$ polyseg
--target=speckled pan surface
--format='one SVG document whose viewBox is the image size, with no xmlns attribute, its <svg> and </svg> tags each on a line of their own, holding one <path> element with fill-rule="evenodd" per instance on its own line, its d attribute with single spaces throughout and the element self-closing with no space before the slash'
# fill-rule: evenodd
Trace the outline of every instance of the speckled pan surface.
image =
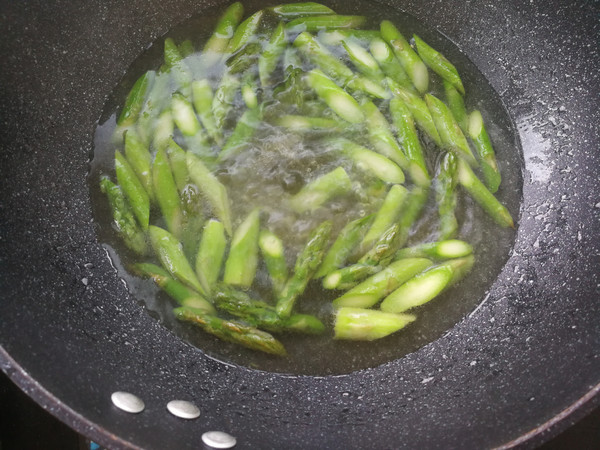
<svg viewBox="0 0 600 450">
<path fill-rule="evenodd" d="M 96 239 L 86 179 L 93 132 L 108 95 L 140 52 L 176 24 L 216 2 L 163 0 L 143 2 L 119 1 L 1 2 L 0 16 L 3 38 L 0 42 L 0 116 L 2 127 L 0 166 L 0 360 L 2 369 L 43 406 L 84 434 L 110 447 L 198 448 L 203 432 L 220 429 L 236 437 L 240 448 L 479 448 L 517 444 L 534 446 L 599 404 L 600 362 L 599 221 L 600 217 L 599 156 L 598 2 L 579 1 L 512 1 L 500 2 L 402 1 L 398 6 L 450 37 L 475 63 L 500 94 L 518 129 L 524 152 L 524 195 L 515 251 L 480 307 L 437 341 L 404 358 L 376 368 L 336 377 L 292 377 L 253 371 L 216 362 L 174 336 L 131 299 Z M 144 399 L 146 410 L 130 416 L 111 406 L 110 394 L 118 389 L 131 392 Z M 168 414 L 165 404 L 174 399 L 190 400 L 200 408 L 200 418 L 188 422 Z"/>
</svg>

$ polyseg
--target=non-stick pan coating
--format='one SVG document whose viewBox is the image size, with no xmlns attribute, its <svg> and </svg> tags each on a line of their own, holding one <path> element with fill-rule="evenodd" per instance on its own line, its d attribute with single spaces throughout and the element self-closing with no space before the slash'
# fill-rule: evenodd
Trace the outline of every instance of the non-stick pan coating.
<svg viewBox="0 0 600 450">
<path fill-rule="evenodd" d="M 600 403 L 600 298 L 598 274 L 600 195 L 598 188 L 599 144 L 598 3 L 582 1 L 512 1 L 499 2 L 405 1 L 394 4 L 450 37 L 475 63 L 499 93 L 518 128 L 524 154 L 524 195 L 515 251 L 480 307 L 437 341 L 404 358 L 376 368 L 337 377 L 294 377 L 258 372 L 213 361 L 166 330 L 130 297 L 96 239 L 86 179 L 96 121 L 108 96 L 129 65 L 151 42 L 176 24 L 216 2 L 163 0 L 159 1 L 4 2 L 0 8 L 3 37 L 0 43 L 0 121 L 2 128 L 0 167 L 0 366 L 12 379 L 48 410 L 79 431 L 110 447 L 197 448 L 204 430 L 224 430 L 238 437 L 238 448 L 481 448 L 523 442 L 526 447 L 538 444 Z M 128 390 L 142 396 L 148 408 L 135 417 L 116 410 L 109 401 L 114 390 Z M 201 419 L 187 422 L 169 415 L 165 403 L 175 398 L 192 400 L 201 408 Z"/>
</svg>

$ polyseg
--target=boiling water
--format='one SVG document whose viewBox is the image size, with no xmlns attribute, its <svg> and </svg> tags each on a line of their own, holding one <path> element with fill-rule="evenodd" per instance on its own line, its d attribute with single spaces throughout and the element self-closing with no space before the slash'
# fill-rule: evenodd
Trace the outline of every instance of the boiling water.
<svg viewBox="0 0 600 450">
<path fill-rule="evenodd" d="M 457 216 L 460 224 L 459 237 L 471 243 L 475 249 L 476 264 L 466 279 L 428 304 L 416 310 L 417 321 L 405 329 L 384 339 L 368 342 L 333 341 L 331 301 L 340 293 L 323 290 L 318 282 L 311 282 L 303 296 L 296 303 L 298 312 L 315 314 L 328 326 L 323 336 L 278 335 L 290 354 L 286 359 L 261 354 L 219 340 L 189 325 L 177 322 L 172 314 L 173 303 L 148 280 L 142 280 L 128 273 L 125 267 L 140 260 L 121 244 L 112 227 L 112 219 L 105 197 L 99 192 L 98 181 L 103 173 L 114 177 L 114 150 L 122 148 L 122 143 L 113 139 L 119 107 L 136 79 L 148 69 L 157 69 L 162 62 L 165 37 L 173 37 L 177 43 L 190 38 L 198 49 L 209 36 L 223 9 L 210 9 L 180 25 L 158 41 L 135 61 L 107 104 L 96 133 L 94 158 L 91 163 L 90 186 L 100 239 L 133 294 L 155 318 L 181 337 L 216 359 L 267 371 L 316 375 L 339 374 L 374 366 L 399 358 L 438 338 L 480 303 L 507 259 L 514 240 L 514 230 L 499 229 L 459 188 Z M 254 137 L 240 154 L 218 168 L 216 172 L 229 191 L 235 227 L 255 206 L 261 209 L 261 224 L 276 233 L 285 243 L 288 265 L 292 268 L 296 256 L 312 229 L 326 219 L 334 221 L 334 235 L 349 221 L 377 211 L 387 188 L 360 171 L 347 160 L 320 143 L 321 132 L 296 134 L 263 122 Z M 467 94 L 465 101 L 467 110 L 481 109 L 496 152 L 504 180 L 497 195 L 516 218 L 521 197 L 521 155 L 511 121 L 498 96 L 472 62 L 450 41 L 435 31 L 424 27 L 412 17 L 392 9 L 362 1 L 327 4 L 341 14 L 364 14 L 371 18 L 366 29 L 376 29 L 381 20 L 390 19 L 407 37 L 415 33 L 447 56 L 459 69 Z M 308 181 L 340 165 L 345 168 L 353 181 L 353 192 L 329 203 L 315 212 L 298 215 L 288 208 L 289 199 Z M 421 217 L 413 228 L 409 243 L 435 240 L 437 223 L 433 192 Z M 251 294 L 273 302 L 266 269 L 261 264 Z M 227 125 L 226 138 L 245 107 L 239 93 Z M 424 138 L 430 173 L 434 172 L 440 153 Z M 342 134 L 368 146 L 359 128 L 347 126 Z M 431 92 L 443 99 L 443 88 L 435 75 L 431 74 Z M 270 106 L 264 112 L 268 120 L 269 110 L 279 112 L 282 107 L 265 92 L 265 99 Z M 246 16 L 266 5 L 255 2 L 244 2 Z M 218 70 L 208 74 L 215 89 L 218 83 Z M 185 59 L 191 65 L 198 63 L 198 53 Z M 282 67 L 278 67 L 273 79 L 283 79 Z M 386 102 L 376 102 L 386 111 Z M 184 145 L 182 136 L 175 136 Z"/>
</svg>

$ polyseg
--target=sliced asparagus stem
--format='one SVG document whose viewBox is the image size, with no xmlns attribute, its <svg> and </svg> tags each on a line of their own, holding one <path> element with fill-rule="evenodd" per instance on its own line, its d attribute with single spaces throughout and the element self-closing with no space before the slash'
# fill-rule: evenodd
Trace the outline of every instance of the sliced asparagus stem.
<svg viewBox="0 0 600 450">
<path fill-rule="evenodd" d="M 336 311 L 334 330 L 334 339 L 359 340 L 371 341 L 385 337 L 403 328 L 407 325 L 416 320 L 415 316 L 407 314 L 393 314 L 380 311 L 359 308 L 343 307 Z"/>
<path fill-rule="evenodd" d="M 351 61 L 358 70 L 368 78 L 380 83 L 384 80 L 384 75 L 376 60 L 373 57 L 360 43 L 355 37 L 350 36 L 342 39 L 342 44 L 348 55 Z"/>
<path fill-rule="evenodd" d="M 227 8 L 217 23 L 215 30 L 212 35 L 206 43 L 204 47 L 204 54 L 208 56 L 208 66 L 212 65 L 225 51 L 231 38 L 233 37 L 235 29 L 242 19 L 244 12 L 244 8 L 241 2 L 235 2 Z"/>
<path fill-rule="evenodd" d="M 453 259 L 467 256 L 473 253 L 473 247 L 468 243 L 464 241 L 455 239 L 445 240 L 428 243 L 424 243 L 411 247 L 406 248 L 399 250 L 396 254 L 396 259 L 407 258 L 418 258 L 423 257 L 432 258 L 438 260 Z"/>
<path fill-rule="evenodd" d="M 256 32 L 263 16 L 265 10 L 259 10 L 237 26 L 233 35 L 226 48 L 226 53 L 233 54 L 250 42 L 256 36 Z"/>
<path fill-rule="evenodd" d="M 140 138 L 134 128 L 130 128 L 125 133 L 124 153 L 127 160 L 145 189 L 151 202 L 154 202 L 154 192 L 152 184 L 151 165 L 151 156 L 148 148 Z"/>
<path fill-rule="evenodd" d="M 435 185 L 435 192 L 440 220 L 439 231 L 439 239 L 449 239 L 455 236 L 458 231 L 458 222 L 455 215 L 456 203 L 457 202 L 455 190 L 457 182 L 457 159 L 452 152 L 447 152 L 441 160 L 438 169 Z"/>
<path fill-rule="evenodd" d="M 483 119 L 479 111 L 475 110 L 468 116 L 468 132 L 474 144 L 478 154 L 485 183 L 491 193 L 496 193 L 501 182 L 501 175 L 497 164 L 494 150 L 484 125 Z"/>
<path fill-rule="evenodd" d="M 384 74 L 400 86 L 406 89 L 413 90 L 415 89 L 408 75 L 394 54 L 391 48 L 384 40 L 379 37 L 375 37 L 370 42 L 369 50 L 381 68 Z"/>
<path fill-rule="evenodd" d="M 258 209 L 254 209 L 244 220 L 238 227 L 233 235 L 229 254 L 225 263 L 225 267 L 223 281 L 227 284 L 247 288 L 251 286 L 255 278 L 258 262 L 258 237 L 260 229 L 260 213 Z"/>
<path fill-rule="evenodd" d="M 308 73 L 307 80 L 310 87 L 315 90 L 318 96 L 324 100 L 331 109 L 343 119 L 351 123 L 359 123 L 364 121 L 364 116 L 357 102 L 347 93 L 323 73 L 320 70 L 314 69 Z"/>
<path fill-rule="evenodd" d="M 155 78 L 155 71 L 148 71 L 139 78 L 134 84 L 126 99 L 125 104 L 121 112 L 117 121 L 117 125 L 120 127 L 127 127 L 135 123 L 143 106 L 147 94 L 150 90 Z"/>
<path fill-rule="evenodd" d="M 315 2 L 302 2 L 298 3 L 283 4 L 267 8 L 267 10 L 286 19 L 309 16 L 320 15 L 331 15 L 336 13 L 333 10 L 326 6 Z"/>
<path fill-rule="evenodd" d="M 222 136 L 220 130 L 218 129 L 213 115 L 212 106 L 214 99 L 212 88 L 209 81 L 206 79 L 200 79 L 202 80 L 197 80 L 192 83 L 192 92 L 194 108 L 209 136 L 218 144 L 222 144 Z"/>
<path fill-rule="evenodd" d="M 346 172 L 341 166 L 332 171 L 319 177 L 303 187 L 300 191 L 291 198 L 290 203 L 292 209 L 298 213 L 302 213 L 315 210 L 337 196 L 343 195 L 351 191 L 352 187 L 350 180 Z"/>
<path fill-rule="evenodd" d="M 292 32 L 301 32 L 305 31 L 312 32 L 316 32 L 320 30 L 345 29 L 360 28 L 366 22 L 366 18 L 363 16 L 326 15 L 313 15 L 315 16 L 299 17 L 291 21 L 286 25 L 286 29 Z"/>
<path fill-rule="evenodd" d="M 181 237 L 182 225 L 182 210 L 180 196 L 172 173 L 170 164 L 165 149 L 162 149 L 157 152 L 152 169 L 152 178 L 158 204 L 168 229 L 170 233 L 177 237 Z"/>
<path fill-rule="evenodd" d="M 468 134 L 467 115 L 463 97 L 457 89 L 448 81 L 445 80 L 443 81 L 446 100 L 449 108 L 464 134 Z"/>
<path fill-rule="evenodd" d="M 372 247 L 375 242 L 379 239 L 386 230 L 395 223 L 400 213 L 408 195 L 408 190 L 404 187 L 400 185 L 393 185 L 388 192 L 369 230 L 362 241 L 361 246 L 364 250 Z"/>
<path fill-rule="evenodd" d="M 212 292 L 220 274 L 227 244 L 227 240 L 225 234 L 225 229 L 222 223 L 214 219 L 206 221 L 196 257 L 195 264 L 195 271 L 198 278 L 206 292 Z"/>
<path fill-rule="evenodd" d="M 431 47 L 416 35 L 413 35 L 415 46 L 424 63 L 432 70 L 445 80 L 449 82 L 463 95 L 466 93 L 459 75 L 454 65 L 447 60 L 442 54 Z"/>
<path fill-rule="evenodd" d="M 283 243 L 275 234 L 268 230 L 264 229 L 260 232 L 258 243 L 270 277 L 274 293 L 278 297 L 282 291 L 288 279 L 288 270 L 285 257 Z"/>
<path fill-rule="evenodd" d="M 325 289 L 332 289 L 345 290 L 357 285 L 361 281 L 370 276 L 382 270 L 381 266 L 365 264 L 354 264 L 334 271 L 328 274 L 323 280 L 322 284 Z"/>
<path fill-rule="evenodd" d="M 433 264 L 429 259 L 417 257 L 398 260 L 392 263 L 387 267 L 348 291 L 340 297 L 334 300 L 333 306 L 337 308 L 342 307 L 346 307 L 369 308 L 375 305 L 379 300 L 388 295 L 399 286 L 426 269 Z"/>
<path fill-rule="evenodd" d="M 271 85 L 269 80 L 276 67 L 278 62 L 286 47 L 287 42 L 285 30 L 283 22 L 280 22 L 273 32 L 269 42 L 264 50 L 260 55 L 258 61 L 259 78 L 262 86 L 265 87 Z"/>
<path fill-rule="evenodd" d="M 295 265 L 293 274 L 286 284 L 282 292 L 277 301 L 276 310 L 280 317 L 285 318 L 290 317 L 292 310 L 297 299 L 304 291 L 308 283 L 321 263 L 331 231 L 332 225 L 330 221 L 326 221 L 321 224 L 311 233 L 305 246 L 298 256 Z"/>
<path fill-rule="evenodd" d="M 135 216 L 143 231 L 148 229 L 150 213 L 150 201 L 147 193 L 137 176 L 123 155 L 119 151 L 115 151 L 115 168 L 117 181 L 123 192 Z"/>
</svg>

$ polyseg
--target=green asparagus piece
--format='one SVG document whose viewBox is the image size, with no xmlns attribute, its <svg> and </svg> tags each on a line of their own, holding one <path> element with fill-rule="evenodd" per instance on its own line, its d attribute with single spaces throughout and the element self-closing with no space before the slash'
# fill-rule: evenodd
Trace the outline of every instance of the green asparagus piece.
<svg viewBox="0 0 600 450">
<path fill-rule="evenodd" d="M 141 140 L 135 129 L 131 128 L 125 132 L 125 141 L 124 146 L 125 156 L 131 167 L 137 176 L 146 191 L 151 202 L 154 200 L 154 193 L 152 185 L 151 166 L 151 156 L 146 145 Z"/>
<path fill-rule="evenodd" d="M 373 215 L 369 215 L 350 222 L 341 230 L 336 239 L 324 257 L 321 265 L 314 278 L 321 278 L 342 267 L 355 248 L 360 242 L 373 218 Z"/>
<path fill-rule="evenodd" d="M 410 90 L 414 90 L 414 87 L 408 75 L 400 62 L 395 56 L 391 48 L 384 40 L 379 37 L 375 37 L 370 42 L 369 48 L 371 53 L 385 75 L 404 88 Z"/>
<path fill-rule="evenodd" d="M 239 226 L 233 235 L 229 254 L 226 261 L 225 266 L 223 281 L 227 284 L 248 288 L 252 285 L 255 276 L 258 263 L 258 237 L 260 229 L 260 214 L 258 209 L 254 209 Z"/>
<path fill-rule="evenodd" d="M 183 213 L 181 239 L 184 251 L 189 260 L 193 261 L 197 254 L 198 246 L 204 224 L 203 203 L 199 188 L 194 184 L 190 182 L 184 188 L 181 192 L 182 209 Z M 187 152 L 185 156 L 186 162 L 187 169 Z"/>
<path fill-rule="evenodd" d="M 179 130 L 186 136 L 194 136 L 198 134 L 203 134 L 202 128 L 197 118 L 192 105 L 187 98 L 185 98 L 181 93 L 177 92 L 172 95 L 171 110 L 173 115 L 173 119 Z"/>
<path fill-rule="evenodd" d="M 469 273 L 472 268 L 474 264 L 475 260 L 474 256 L 472 254 L 463 258 L 461 263 L 454 266 L 452 277 L 447 287 L 449 287 L 457 283 L 465 277 Z"/>
<path fill-rule="evenodd" d="M 225 122 L 229 113 L 232 108 L 232 104 L 236 93 L 240 85 L 240 81 L 238 77 L 226 72 L 223 76 L 215 92 L 212 105 L 213 115 L 217 129 L 220 130 L 224 128 Z"/>
<path fill-rule="evenodd" d="M 151 243 L 155 253 L 164 268 L 175 278 L 197 291 L 203 295 L 207 295 L 197 278 L 184 253 L 180 242 L 177 238 L 167 231 L 161 228 L 151 225 L 148 229 Z"/>
<path fill-rule="evenodd" d="M 322 15 L 299 17 L 291 21 L 286 25 L 286 29 L 292 32 L 301 32 L 305 31 L 312 32 L 316 32 L 323 29 L 329 30 L 334 29 L 345 29 L 360 28 L 366 22 L 366 18 L 363 16 L 352 16 L 332 14 L 333 15 Z"/>
<path fill-rule="evenodd" d="M 443 79 L 449 82 L 463 95 L 466 93 L 459 75 L 453 64 L 445 58 L 442 54 L 431 47 L 416 35 L 413 35 L 416 49 L 425 64 L 441 77 Z"/>
<path fill-rule="evenodd" d="M 280 317 L 285 318 L 290 317 L 294 304 L 299 296 L 303 293 L 308 283 L 321 263 L 324 255 L 331 231 L 332 225 L 330 221 L 326 221 L 321 224 L 311 233 L 305 246 L 298 256 L 295 265 L 293 274 L 286 284 L 276 304 L 276 310 Z"/>
<path fill-rule="evenodd" d="M 299 3 L 294 3 L 278 5 L 276 6 L 267 8 L 267 10 L 277 15 L 287 19 L 301 17 L 319 15 L 331 15 L 336 13 L 333 10 L 324 5 L 314 2 L 301 2 Z"/>
<path fill-rule="evenodd" d="M 344 138 L 330 138 L 327 142 L 331 147 L 337 149 L 346 155 L 355 163 L 358 168 L 371 173 L 383 181 L 390 183 L 403 183 L 405 179 L 401 168 L 389 159 L 382 155 Z"/>
<path fill-rule="evenodd" d="M 162 268 L 152 263 L 137 263 L 132 268 L 135 273 L 143 277 L 150 278 L 166 293 L 178 303 L 182 306 L 186 306 L 203 310 L 208 314 L 216 314 L 216 310 L 212 304 L 198 293 L 171 277 L 169 273 Z"/>
<path fill-rule="evenodd" d="M 164 148 L 169 142 L 173 136 L 174 130 L 174 126 L 173 119 L 170 108 L 163 111 L 159 116 L 154 127 L 153 143 L 153 147 L 156 149 Z"/>
<path fill-rule="evenodd" d="M 373 97 L 381 99 L 387 99 L 391 97 L 390 93 L 383 84 L 363 76 L 356 75 L 346 83 L 346 87 L 350 90 L 354 92 L 359 96 L 364 96 L 361 94 L 366 94 Z"/>
<path fill-rule="evenodd" d="M 291 70 L 290 70 L 283 84 L 274 89 L 273 95 L 280 103 L 294 105 L 299 109 L 303 107 L 306 90 L 303 83 L 304 71 L 300 68 L 296 68 Z"/>
<path fill-rule="evenodd" d="M 279 59 L 284 51 L 287 45 L 285 30 L 283 22 L 280 22 L 273 32 L 269 42 L 264 50 L 260 55 L 258 61 L 258 67 L 260 83 L 264 88 L 270 85 L 269 80 L 278 63 Z"/>
<path fill-rule="evenodd" d="M 236 29 L 226 48 L 226 53 L 232 54 L 236 52 L 254 39 L 264 12 L 264 10 L 259 10 L 241 23 Z"/>
<path fill-rule="evenodd" d="M 284 253 L 284 247 L 282 242 L 275 234 L 268 230 L 264 229 L 260 231 L 258 243 L 269 274 L 275 295 L 279 296 L 283 290 L 288 278 L 288 270 Z"/>
<path fill-rule="evenodd" d="M 453 85 L 449 82 L 445 80 L 443 81 L 444 87 L 446 100 L 449 108 L 464 134 L 468 134 L 467 115 L 463 97 Z"/>
<path fill-rule="evenodd" d="M 220 273 L 227 243 L 223 224 L 215 219 L 211 219 L 205 224 L 195 262 L 195 269 L 197 277 L 203 286 L 206 292 L 211 292 L 217 281 Z"/>
<path fill-rule="evenodd" d="M 213 92 L 210 83 L 206 78 L 201 80 L 197 80 L 192 83 L 192 91 L 194 108 L 208 134 L 218 145 L 222 145 L 223 139 L 221 133 L 216 124 L 212 109 L 213 99 Z"/>
<path fill-rule="evenodd" d="M 185 58 L 188 56 L 192 55 L 195 51 L 194 46 L 190 39 L 188 39 L 178 44 L 178 49 L 183 58 Z"/>
<path fill-rule="evenodd" d="M 319 129 L 332 131 L 339 130 L 340 124 L 337 120 L 321 117 L 311 117 L 296 115 L 285 115 L 278 117 L 275 123 L 279 126 L 297 131 L 317 130 Z"/>
<path fill-rule="evenodd" d="M 384 299 L 381 305 L 381 310 L 390 313 L 401 313 L 407 310 L 421 305 L 431 300 L 441 293 L 451 282 L 455 272 L 462 272 L 461 267 L 468 265 L 472 258 L 467 257 L 465 258 L 453 259 L 446 262 L 430 268 L 410 279 L 399 287 Z"/>
<path fill-rule="evenodd" d="M 228 235 L 232 235 L 232 230 L 230 206 L 229 200 L 225 186 L 219 181 L 201 161 L 198 157 L 188 152 L 187 155 L 187 165 L 191 181 L 196 184 L 210 205 L 215 214 L 223 224 Z"/>
<path fill-rule="evenodd" d="M 405 314 L 393 314 L 380 311 L 359 308 L 345 307 L 341 307 L 336 313 L 334 328 L 334 339 L 357 340 L 371 341 L 385 337 L 403 328 L 407 325 L 416 320 L 416 316 Z"/>
<path fill-rule="evenodd" d="M 107 177 L 103 177 L 100 181 L 100 187 L 102 192 L 106 194 L 112 214 L 115 226 L 128 248 L 141 255 L 146 254 L 148 250 L 145 235 L 139 227 L 120 187 L 116 185 Z"/>
<path fill-rule="evenodd" d="M 352 190 L 351 182 L 346 172 L 341 166 L 332 171 L 317 178 L 306 185 L 296 194 L 291 198 L 290 203 L 293 210 L 300 214 L 309 211 L 314 211 L 330 200 L 338 196 L 346 194 Z"/>
<path fill-rule="evenodd" d="M 222 162 L 227 160 L 239 154 L 247 145 L 260 124 L 262 116 L 262 110 L 259 108 L 255 108 L 246 110 L 239 119 L 233 132 L 227 140 L 220 152 L 217 161 Z"/>
<path fill-rule="evenodd" d="M 354 72 L 336 57 L 313 36 L 310 33 L 302 32 L 296 38 L 293 43 L 307 59 L 317 66 L 330 77 L 340 81 L 345 84 L 355 76 Z"/>
<path fill-rule="evenodd" d="M 393 244 L 394 250 L 397 250 L 404 246 L 409 236 L 411 228 L 419 217 L 427 201 L 429 192 L 427 188 L 416 186 L 414 186 L 406 202 L 406 205 L 398 223 L 400 228 L 396 238 Z"/>
<path fill-rule="evenodd" d="M 411 247 L 406 248 L 399 250 L 396 254 L 396 259 L 407 258 L 432 258 L 438 260 L 453 259 L 467 256 L 473 253 L 473 247 L 468 243 L 461 240 L 452 239 L 428 243 L 424 243 Z"/>
<path fill-rule="evenodd" d="M 401 211 L 406 199 L 408 195 L 408 190 L 404 187 L 400 185 L 393 185 L 388 192 L 369 230 L 366 234 L 361 244 L 362 249 L 368 249 L 372 247 L 376 240 L 387 230 L 394 224 Z"/>
<path fill-rule="evenodd" d="M 416 185 L 426 188 L 430 185 L 430 177 L 427 168 L 423 152 L 418 135 L 416 131 L 412 115 L 403 101 L 400 98 L 396 97 L 390 101 L 389 107 L 392 119 L 396 127 L 399 139 L 404 149 L 408 162 L 408 169 L 412 179 Z"/>
<path fill-rule="evenodd" d="M 389 44 L 400 61 L 404 69 L 409 76 L 416 89 L 422 94 L 428 91 L 429 79 L 427 67 L 411 47 L 409 43 L 394 25 L 389 20 L 383 20 L 380 25 L 380 30 L 382 38 Z"/>
<path fill-rule="evenodd" d="M 401 285 L 419 273 L 427 269 L 433 264 L 430 260 L 425 258 L 416 257 L 414 258 L 408 258 L 393 262 L 388 267 L 372 276 L 334 300 L 333 305 L 335 308 L 346 307 L 369 308 L 373 306 L 381 299 L 388 295 Z"/>
<path fill-rule="evenodd" d="M 148 195 L 146 191 L 133 170 L 123 155 L 119 151 L 115 151 L 115 168 L 117 181 L 126 197 L 131 208 L 143 231 L 146 231 L 148 228 L 150 212 L 150 203 Z"/>
<path fill-rule="evenodd" d="M 409 167 L 407 158 L 394 137 L 389 124 L 387 120 L 374 103 L 370 101 L 366 101 L 361 106 L 365 118 L 365 122 L 371 144 L 375 150 L 396 163 L 402 168 L 405 169 Z"/>
<path fill-rule="evenodd" d="M 166 152 L 170 163 L 172 175 L 179 193 L 183 192 L 189 182 L 189 177 L 186 159 L 186 152 L 171 138 L 166 147 Z"/>
<path fill-rule="evenodd" d="M 192 80 L 192 74 L 189 68 L 183 59 L 183 56 L 172 38 L 167 38 L 164 43 L 165 63 L 169 70 L 177 86 L 177 89 L 187 97 L 190 92 L 190 88 Z"/>
<path fill-rule="evenodd" d="M 387 265 L 393 256 L 393 255 L 397 249 L 395 243 L 398 235 L 401 229 L 400 224 L 394 223 L 385 230 L 379 236 L 369 251 L 368 251 L 358 260 L 358 264 L 364 264 L 373 266 L 378 265 Z"/>
<path fill-rule="evenodd" d="M 492 145 L 484 125 L 483 119 L 479 111 L 475 110 L 468 116 L 468 132 L 474 144 L 478 154 L 485 183 L 491 193 L 496 193 L 501 182 L 501 175 L 497 163 Z"/>
<path fill-rule="evenodd" d="M 333 47 L 342 45 L 344 39 L 352 38 L 364 44 L 368 44 L 373 39 L 380 38 L 381 36 L 379 30 L 348 29 L 332 29 L 334 30 L 321 29 L 317 34 L 319 41 L 328 46 Z"/>
<path fill-rule="evenodd" d="M 509 212 L 494 196 L 477 177 L 469 166 L 461 160 L 459 160 L 457 173 L 458 177 L 458 181 L 462 186 L 481 207 L 502 227 L 514 227 L 514 222 Z"/>
<path fill-rule="evenodd" d="M 125 104 L 117 121 L 117 125 L 120 127 L 126 127 L 135 123 L 142 108 L 147 94 L 150 90 L 155 78 L 155 71 L 148 71 L 139 78 L 134 84 L 126 99 Z"/>
<path fill-rule="evenodd" d="M 383 82 L 384 75 L 376 60 L 373 57 L 365 48 L 363 48 L 356 38 L 351 36 L 343 39 L 342 44 L 346 51 L 351 61 L 357 69 L 367 77 L 379 83 Z"/>
<path fill-rule="evenodd" d="M 457 234 L 458 228 L 458 223 L 455 215 L 456 203 L 457 202 L 455 189 L 457 182 L 457 159 L 452 152 L 447 152 L 441 160 L 438 170 L 435 186 L 435 192 L 440 220 L 439 239 L 448 239 L 453 237 Z"/>
<path fill-rule="evenodd" d="M 434 121 L 427 105 L 423 99 L 418 95 L 402 87 L 394 81 L 388 78 L 387 83 L 393 95 L 401 99 L 409 110 L 415 122 L 420 129 L 432 139 L 434 143 L 440 147 L 442 146 L 442 142 Z"/>
<path fill-rule="evenodd" d="M 248 71 L 257 61 L 262 48 L 260 44 L 256 42 L 251 42 L 239 49 L 239 50 L 226 60 L 226 65 L 230 74 L 239 74 Z"/>
<path fill-rule="evenodd" d="M 228 7 L 220 18 L 212 35 L 206 43 L 204 47 L 203 53 L 208 54 L 213 53 L 214 55 L 210 57 L 209 66 L 217 60 L 219 55 L 223 54 L 228 46 L 230 39 L 233 37 L 235 29 L 243 18 L 244 10 L 243 4 L 239 2 L 235 2 Z"/>
<path fill-rule="evenodd" d="M 153 83 L 139 114 L 136 125 L 136 130 L 140 138 L 146 146 L 150 146 L 158 117 L 164 109 L 170 98 L 170 93 L 171 85 L 170 74 L 166 73 L 157 73 Z"/>
<path fill-rule="evenodd" d="M 243 319 L 246 322 L 261 329 L 271 332 L 279 333 L 284 332 L 297 332 L 307 334 L 321 334 L 325 329 L 323 323 L 317 318 L 311 315 L 299 314 L 292 315 L 288 318 L 281 318 L 273 307 L 264 302 L 251 299 L 248 295 L 243 292 L 233 289 L 229 286 L 225 285 L 219 285 L 216 289 L 215 297 L 215 302 L 218 308 Z"/>
<path fill-rule="evenodd" d="M 453 152 L 458 156 L 466 161 L 473 166 L 477 166 L 477 162 L 470 149 L 467 141 L 459 126 L 448 107 L 440 100 L 430 94 L 426 94 L 425 99 L 441 139 L 443 147 Z"/>
<path fill-rule="evenodd" d="M 242 82 L 241 91 L 244 102 L 249 109 L 256 109 L 258 106 L 258 86 L 255 74 L 251 72 L 246 72 Z"/>
<path fill-rule="evenodd" d="M 180 196 L 172 173 L 170 164 L 165 149 L 161 149 L 157 152 L 152 169 L 152 178 L 158 204 L 168 229 L 170 233 L 177 237 L 181 237 L 182 225 L 182 213 Z"/>
<path fill-rule="evenodd" d="M 365 264 L 354 264 L 334 271 L 328 274 L 323 280 L 322 284 L 325 289 L 330 289 L 347 290 L 357 285 L 362 280 L 382 270 L 381 266 Z"/>
<path fill-rule="evenodd" d="M 206 332 L 214 335 L 223 340 L 241 345 L 248 348 L 279 356 L 286 356 L 286 351 L 282 344 L 271 335 L 258 329 L 233 320 L 225 320 L 205 313 L 201 310 L 186 307 L 174 308 L 175 317 L 179 320 L 192 323 L 200 327 Z"/>
</svg>

